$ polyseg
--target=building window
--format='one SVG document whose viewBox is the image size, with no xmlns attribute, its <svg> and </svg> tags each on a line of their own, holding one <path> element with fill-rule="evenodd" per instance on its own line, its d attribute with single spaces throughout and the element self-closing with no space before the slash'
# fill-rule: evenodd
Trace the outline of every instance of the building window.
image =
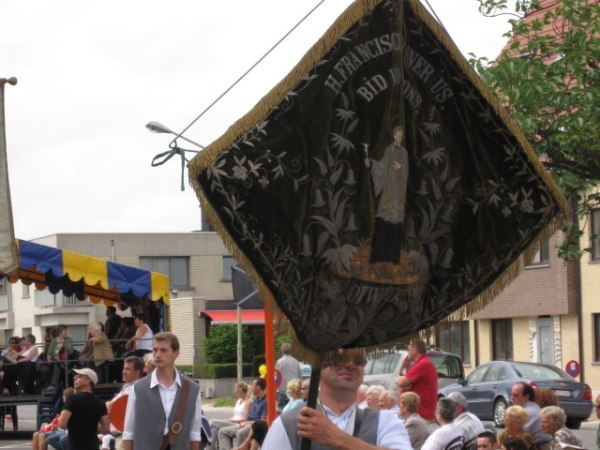
<svg viewBox="0 0 600 450">
<path fill-rule="evenodd" d="M 600 314 L 593 314 L 594 339 L 595 348 L 594 349 L 594 362 L 600 362 Z"/>
<path fill-rule="evenodd" d="M 23 283 L 22 284 L 22 298 L 29 298 L 30 296 L 30 286 Z"/>
<path fill-rule="evenodd" d="M 140 268 L 146 270 L 147 270 L 168 275 L 170 280 L 170 287 L 186 288 L 190 286 L 189 281 L 189 258 L 185 257 L 140 257 Z"/>
<path fill-rule="evenodd" d="M 492 320 L 493 360 L 513 360 L 513 342 L 512 319 L 501 319 L 499 320 Z"/>
<path fill-rule="evenodd" d="M 532 260 L 527 267 L 536 266 L 548 266 L 550 258 L 549 257 L 549 243 L 550 242 L 546 241 L 540 245 L 540 248 Z"/>
<path fill-rule="evenodd" d="M 436 337 L 436 341 L 437 347 L 449 352 L 459 354 L 464 364 L 470 364 L 470 346 L 469 321 L 462 321 L 460 322 L 453 322 L 449 327 L 445 327 L 439 331 Z"/>
<path fill-rule="evenodd" d="M 591 228 L 592 232 L 591 241 L 592 255 L 592 259 L 596 261 L 600 261 L 600 209 L 594 209 L 591 213 Z"/>
<path fill-rule="evenodd" d="M 237 263 L 236 262 L 233 256 L 223 256 L 222 263 L 223 272 L 222 276 L 222 280 L 225 281 L 231 281 L 232 279 L 232 266 Z"/>
</svg>

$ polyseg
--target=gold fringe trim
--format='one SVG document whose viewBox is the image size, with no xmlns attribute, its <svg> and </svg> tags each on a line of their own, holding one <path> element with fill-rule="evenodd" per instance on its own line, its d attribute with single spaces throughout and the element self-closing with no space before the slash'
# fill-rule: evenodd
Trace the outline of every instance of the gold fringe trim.
<svg viewBox="0 0 600 450">
<path fill-rule="evenodd" d="M 203 211 L 212 226 L 222 238 L 225 245 L 241 266 L 257 284 L 261 295 L 276 321 L 278 331 L 291 330 L 269 290 L 250 261 L 239 248 L 217 215 L 197 179 L 204 170 L 224 151 L 265 117 L 301 79 L 332 47 L 346 31 L 384 0 L 357 0 L 343 13 L 283 80 L 278 83 L 257 105 L 228 129 L 225 133 L 196 156 L 189 164 L 189 180 L 199 199 Z M 539 248 L 540 243 L 551 236 L 567 219 L 568 203 L 560 188 L 556 185 L 516 123 L 467 62 L 445 30 L 430 15 L 417 0 L 404 0 L 412 9 L 420 20 L 428 27 L 447 50 L 462 72 L 473 84 L 502 120 L 524 151 L 529 162 L 548 188 L 562 212 L 541 232 L 526 250 L 496 281 L 474 300 L 465 305 L 449 316 L 453 320 L 467 316 L 479 310 L 493 300 L 523 269 L 527 262 L 531 260 Z M 318 365 L 322 358 L 313 350 L 302 343 L 294 333 L 294 354 L 301 359 Z M 399 340 L 376 347 L 381 348 L 392 348 Z M 418 334 L 426 337 L 432 330 L 424 330 Z"/>
</svg>

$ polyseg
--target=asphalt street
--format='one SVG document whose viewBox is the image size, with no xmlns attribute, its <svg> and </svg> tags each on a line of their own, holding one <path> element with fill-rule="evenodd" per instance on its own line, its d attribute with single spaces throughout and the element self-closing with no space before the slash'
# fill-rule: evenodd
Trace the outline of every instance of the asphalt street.
<svg viewBox="0 0 600 450">
<path fill-rule="evenodd" d="M 596 434 L 600 421 L 588 421 L 583 423 L 580 430 L 575 431 L 578 436 L 583 440 L 589 450 L 596 450 Z M 20 430 L 33 430 L 35 427 L 35 406 L 20 406 L 18 411 L 19 413 L 19 426 Z M 0 450 L 8 449 L 19 450 L 30 450 L 32 447 L 31 442 L 27 440 L 15 440 L 5 439 L 0 431 Z M 203 408 L 205 416 L 209 419 L 225 419 L 232 416 L 233 408 L 216 408 L 206 405 Z M 437 428 L 433 424 L 432 429 Z M 483 422 L 486 424 L 492 422 Z"/>
</svg>

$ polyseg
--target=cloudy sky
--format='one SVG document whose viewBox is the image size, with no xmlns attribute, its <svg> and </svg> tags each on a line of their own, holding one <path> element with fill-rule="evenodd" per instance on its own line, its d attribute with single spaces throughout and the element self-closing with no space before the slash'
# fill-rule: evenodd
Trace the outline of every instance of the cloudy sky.
<svg viewBox="0 0 600 450">
<path fill-rule="evenodd" d="M 150 166 L 153 156 L 167 150 L 171 137 L 148 132 L 143 125 L 154 120 L 180 132 L 320 1 L 318 0 L 174 0 L 169 2 L 150 0 L 87 0 L 3 0 L 0 15 L 0 77 L 18 77 L 18 86 L 6 86 L 7 141 L 12 201 L 16 236 L 24 240 L 62 232 L 186 232 L 200 228 L 198 200 L 186 181 L 186 192 L 180 192 L 180 163 L 174 159 L 156 169 Z M 260 65 L 184 135 L 205 146 L 217 138 L 276 84 L 352 1 L 348 0 L 327 0 Z M 504 43 L 503 33 L 508 29 L 507 18 L 486 19 L 477 12 L 477 0 L 428 0 L 462 52 L 495 58 Z"/>
</svg>

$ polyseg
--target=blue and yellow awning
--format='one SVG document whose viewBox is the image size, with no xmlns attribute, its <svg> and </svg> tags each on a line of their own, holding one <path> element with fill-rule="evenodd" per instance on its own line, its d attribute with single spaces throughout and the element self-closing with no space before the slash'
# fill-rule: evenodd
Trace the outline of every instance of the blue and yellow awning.
<svg viewBox="0 0 600 450">
<path fill-rule="evenodd" d="M 137 298 L 147 298 L 153 301 L 163 300 L 165 304 L 169 305 L 169 277 L 163 274 L 152 272 L 69 251 L 17 239 L 20 261 L 18 278 L 9 277 L 9 281 L 15 282 L 19 279 L 26 284 L 35 284 L 38 289 L 48 288 L 54 294 L 61 291 L 68 296 L 74 295 L 81 300 L 88 298 L 95 303 L 103 301 L 107 304 L 121 304 L 129 307 Z"/>
</svg>

